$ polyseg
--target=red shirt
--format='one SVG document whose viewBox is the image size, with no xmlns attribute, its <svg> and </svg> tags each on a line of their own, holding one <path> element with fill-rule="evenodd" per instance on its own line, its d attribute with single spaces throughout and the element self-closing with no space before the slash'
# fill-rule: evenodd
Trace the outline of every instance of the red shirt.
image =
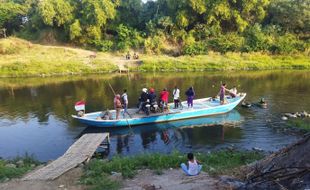
<svg viewBox="0 0 310 190">
<path fill-rule="evenodd" d="M 168 91 L 162 91 L 160 94 L 160 99 L 164 102 L 168 103 L 168 99 L 169 93 Z"/>
</svg>

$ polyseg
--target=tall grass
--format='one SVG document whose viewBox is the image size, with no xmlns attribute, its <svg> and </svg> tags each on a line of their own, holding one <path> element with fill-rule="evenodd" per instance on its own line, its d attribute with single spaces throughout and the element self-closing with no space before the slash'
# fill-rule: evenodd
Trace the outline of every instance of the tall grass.
<svg viewBox="0 0 310 190">
<path fill-rule="evenodd" d="M 179 168 L 181 163 L 186 162 L 186 155 L 182 154 L 178 152 L 174 152 L 168 155 L 156 154 L 147 154 L 130 157 L 114 157 L 111 161 L 106 161 L 94 159 L 86 166 L 84 175 L 81 181 L 86 184 L 91 185 L 95 189 L 104 188 L 100 181 L 108 175 L 112 174 L 113 172 L 117 172 L 121 173 L 124 178 L 130 178 L 134 177 L 139 169 L 151 169 L 155 171 L 155 173 L 160 174 L 163 169 L 174 168 Z M 232 170 L 232 169 L 245 164 L 250 163 L 263 157 L 262 155 L 256 152 L 221 151 L 208 154 L 200 154 L 198 153 L 194 156 L 203 163 L 203 170 L 215 175 Z M 113 186 L 118 186 L 110 181 L 109 183 L 113 184 Z"/>
</svg>

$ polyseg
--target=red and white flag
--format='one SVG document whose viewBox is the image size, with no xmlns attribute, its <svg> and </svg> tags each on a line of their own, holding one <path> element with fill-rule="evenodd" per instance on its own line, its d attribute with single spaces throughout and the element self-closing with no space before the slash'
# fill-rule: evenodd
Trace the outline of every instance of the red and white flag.
<svg viewBox="0 0 310 190">
<path fill-rule="evenodd" d="M 85 110 L 85 101 L 79 101 L 75 103 L 75 110 L 78 111 Z"/>
</svg>

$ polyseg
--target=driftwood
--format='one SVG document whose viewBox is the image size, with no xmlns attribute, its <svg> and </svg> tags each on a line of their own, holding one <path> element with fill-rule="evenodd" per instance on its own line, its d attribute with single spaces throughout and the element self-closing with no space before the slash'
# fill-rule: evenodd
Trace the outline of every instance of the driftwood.
<svg viewBox="0 0 310 190">
<path fill-rule="evenodd" d="M 306 134 L 304 138 L 296 143 L 281 150 L 250 166 L 243 169 L 243 173 L 248 175 L 244 177 L 245 185 L 239 189 L 305 189 L 310 188 L 310 134 Z"/>
</svg>

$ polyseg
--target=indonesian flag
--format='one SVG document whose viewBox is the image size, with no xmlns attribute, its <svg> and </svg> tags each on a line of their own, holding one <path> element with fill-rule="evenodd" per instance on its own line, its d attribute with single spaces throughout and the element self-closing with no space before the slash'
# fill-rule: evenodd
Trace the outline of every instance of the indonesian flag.
<svg viewBox="0 0 310 190">
<path fill-rule="evenodd" d="M 79 101 L 75 103 L 75 110 L 78 111 L 85 110 L 85 101 Z"/>
</svg>

